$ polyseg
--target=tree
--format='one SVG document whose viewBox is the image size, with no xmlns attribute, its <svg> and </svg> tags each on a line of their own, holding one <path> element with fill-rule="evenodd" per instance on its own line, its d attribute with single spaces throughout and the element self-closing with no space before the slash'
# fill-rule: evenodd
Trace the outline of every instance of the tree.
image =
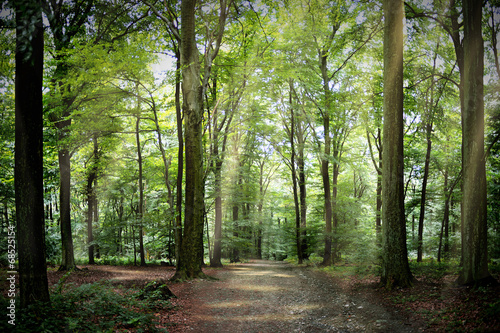
<svg viewBox="0 0 500 333">
<path fill-rule="evenodd" d="M 180 254 L 173 280 L 180 279 L 190 279 L 199 277 L 204 275 L 201 268 L 203 257 L 204 191 L 202 137 L 203 91 L 200 82 L 200 70 L 198 49 L 196 44 L 195 17 L 195 8 L 196 0 L 187 0 L 182 2 L 181 9 L 181 53 L 182 83 L 183 103 L 182 107 L 185 119 L 185 160 L 186 164 L 185 199 L 185 217 L 183 238 L 180 248 Z"/>
<path fill-rule="evenodd" d="M 71 124 L 71 106 L 74 100 L 72 93 L 72 87 L 64 86 L 64 80 L 68 73 L 69 68 L 66 62 L 65 52 L 70 46 L 73 38 L 79 33 L 81 28 L 88 19 L 93 2 L 80 0 L 69 5 L 54 1 L 43 1 L 44 6 L 44 10 L 48 17 L 50 26 L 53 35 L 55 50 L 55 58 L 57 61 L 56 69 L 52 78 L 52 85 L 55 91 L 59 91 L 59 95 L 58 108 L 54 105 L 49 117 L 54 124 L 58 131 L 58 137 L 60 144 L 58 154 L 60 177 L 60 221 L 62 248 L 62 261 L 60 266 L 60 270 L 71 270 L 76 268 L 74 257 L 73 240 L 71 226 L 71 167 L 70 160 L 71 156 L 69 148 L 62 142 L 69 136 L 69 127 Z"/>
<path fill-rule="evenodd" d="M 462 111 L 462 126 L 463 130 L 462 145 L 463 192 L 462 207 L 462 261 L 463 267 L 458 279 L 458 284 L 470 284 L 479 285 L 493 280 L 488 270 L 487 227 L 487 198 L 484 141 L 484 99 L 483 86 L 484 50 L 481 25 L 482 15 L 482 2 L 471 0 L 465 0 L 463 4 L 464 8 L 464 81 L 463 85 L 464 95 L 464 107 Z"/>
<path fill-rule="evenodd" d="M 17 235 L 17 244 L 19 264 L 19 275 L 21 307 L 25 308 L 37 301 L 48 302 L 49 298 L 45 253 L 45 234 L 43 172 L 43 114 L 42 95 L 44 38 L 43 34 L 42 13 L 40 1 L 13 1 L 16 14 L 16 42 L 15 115 L 15 184 Z"/>
<path fill-rule="evenodd" d="M 383 127 L 382 196 L 382 220 L 383 226 L 381 284 L 390 289 L 395 286 L 400 286 L 404 287 L 411 286 L 413 278 L 409 268 L 406 243 L 406 228 L 404 206 L 403 154 L 403 27 L 404 9 L 402 0 L 384 0 L 383 4 L 385 21 L 384 26 L 384 118 Z"/>
</svg>

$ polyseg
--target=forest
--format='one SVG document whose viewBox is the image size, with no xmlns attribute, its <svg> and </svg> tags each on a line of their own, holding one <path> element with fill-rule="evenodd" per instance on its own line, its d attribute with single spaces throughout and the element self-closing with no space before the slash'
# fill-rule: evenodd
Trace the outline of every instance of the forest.
<svg viewBox="0 0 500 333">
<path fill-rule="evenodd" d="M 438 276 L 470 305 L 483 309 L 473 326 L 470 319 L 444 323 L 457 331 L 500 329 L 499 275 L 500 271 L 500 6 L 499 0 L 179 0 L 10 0 L 2 3 L 0 18 L 0 252 L 2 307 L 8 310 L 0 327 L 51 332 L 63 327 L 69 331 L 153 331 L 168 324 L 154 326 L 149 315 L 175 301 L 163 300 L 161 287 L 144 297 L 153 271 L 178 297 L 188 281 L 214 281 L 240 269 L 268 269 L 276 277 L 294 268 L 312 280 L 321 278 L 306 269 L 373 282 L 378 293 L 411 311 L 416 296 L 401 296 L 409 290 L 425 290 L 421 283 Z M 71 287 L 73 282 L 123 266 L 131 272 L 143 271 L 146 284 L 135 302 L 125 290 L 108 294 L 115 286 L 95 282 Z M 103 302 L 117 305 L 113 311 L 95 301 L 95 327 L 81 321 L 86 315 L 70 307 L 90 295 L 101 295 Z M 377 329 L 389 331 L 391 320 L 380 319 Z M 109 327 L 98 324 L 109 309 Z M 284 326 L 268 332 L 292 330 Z"/>
</svg>

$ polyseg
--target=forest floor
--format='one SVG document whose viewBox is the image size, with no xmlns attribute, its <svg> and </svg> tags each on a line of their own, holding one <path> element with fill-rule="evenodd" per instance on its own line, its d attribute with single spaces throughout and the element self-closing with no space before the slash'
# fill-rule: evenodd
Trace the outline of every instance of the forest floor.
<svg viewBox="0 0 500 333">
<path fill-rule="evenodd" d="M 245 263 L 228 265 L 218 269 L 207 268 L 204 273 L 218 280 L 198 280 L 167 284 L 177 298 L 171 300 L 172 306 L 167 309 L 159 309 L 155 315 L 161 326 L 174 333 L 189 332 L 406 332 L 500 332 L 500 287 L 475 290 L 453 285 L 454 276 L 444 276 L 435 280 L 427 276 L 416 276 L 420 281 L 412 288 L 387 291 L 378 287 L 377 278 L 372 275 L 348 275 L 322 271 L 316 268 L 300 266 L 279 262 L 259 260 L 252 260 Z M 169 279 L 174 273 L 173 267 L 151 266 L 147 267 L 125 266 L 80 266 L 84 270 L 68 275 L 65 286 L 78 285 L 104 280 L 129 288 L 141 288 L 148 282 L 158 279 Z M 49 273 L 49 284 L 54 287 L 64 274 L 51 269 Z"/>
</svg>

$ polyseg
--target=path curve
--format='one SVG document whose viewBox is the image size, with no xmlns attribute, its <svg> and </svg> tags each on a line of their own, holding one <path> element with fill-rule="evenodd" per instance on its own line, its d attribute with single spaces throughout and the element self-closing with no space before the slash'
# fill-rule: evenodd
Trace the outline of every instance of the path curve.
<svg viewBox="0 0 500 333">
<path fill-rule="evenodd" d="M 247 263 L 227 266 L 223 269 L 213 271 L 218 281 L 195 280 L 188 287 L 177 291 L 177 295 L 188 300 L 189 306 L 181 311 L 189 317 L 189 324 L 176 326 L 175 332 L 187 332 L 234 333 L 245 332 L 249 333 L 286 332 L 416 332 L 423 331 L 403 315 L 392 309 L 387 309 L 365 295 L 346 294 L 338 287 L 334 285 L 334 280 L 324 273 L 279 262 L 259 260 L 253 260 Z M 176 292 L 174 284 L 171 288 Z"/>
</svg>

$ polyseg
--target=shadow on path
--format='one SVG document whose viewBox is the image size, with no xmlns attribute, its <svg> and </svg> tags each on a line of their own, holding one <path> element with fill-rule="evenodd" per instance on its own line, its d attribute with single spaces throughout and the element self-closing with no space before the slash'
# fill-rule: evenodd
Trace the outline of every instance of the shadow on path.
<svg viewBox="0 0 500 333">
<path fill-rule="evenodd" d="M 292 266 L 286 263 L 260 260 L 253 260 L 248 263 L 227 266 L 223 269 L 215 271 L 215 275 L 219 280 L 214 282 L 199 280 L 192 283 L 186 296 L 190 299 L 192 305 L 189 312 L 191 323 L 180 331 L 189 332 L 229 332 L 233 333 L 244 332 L 393 332 L 415 332 L 422 331 L 399 313 L 374 303 L 363 295 L 347 295 L 339 288 L 334 285 L 334 280 L 325 274 L 308 269 Z"/>
</svg>

